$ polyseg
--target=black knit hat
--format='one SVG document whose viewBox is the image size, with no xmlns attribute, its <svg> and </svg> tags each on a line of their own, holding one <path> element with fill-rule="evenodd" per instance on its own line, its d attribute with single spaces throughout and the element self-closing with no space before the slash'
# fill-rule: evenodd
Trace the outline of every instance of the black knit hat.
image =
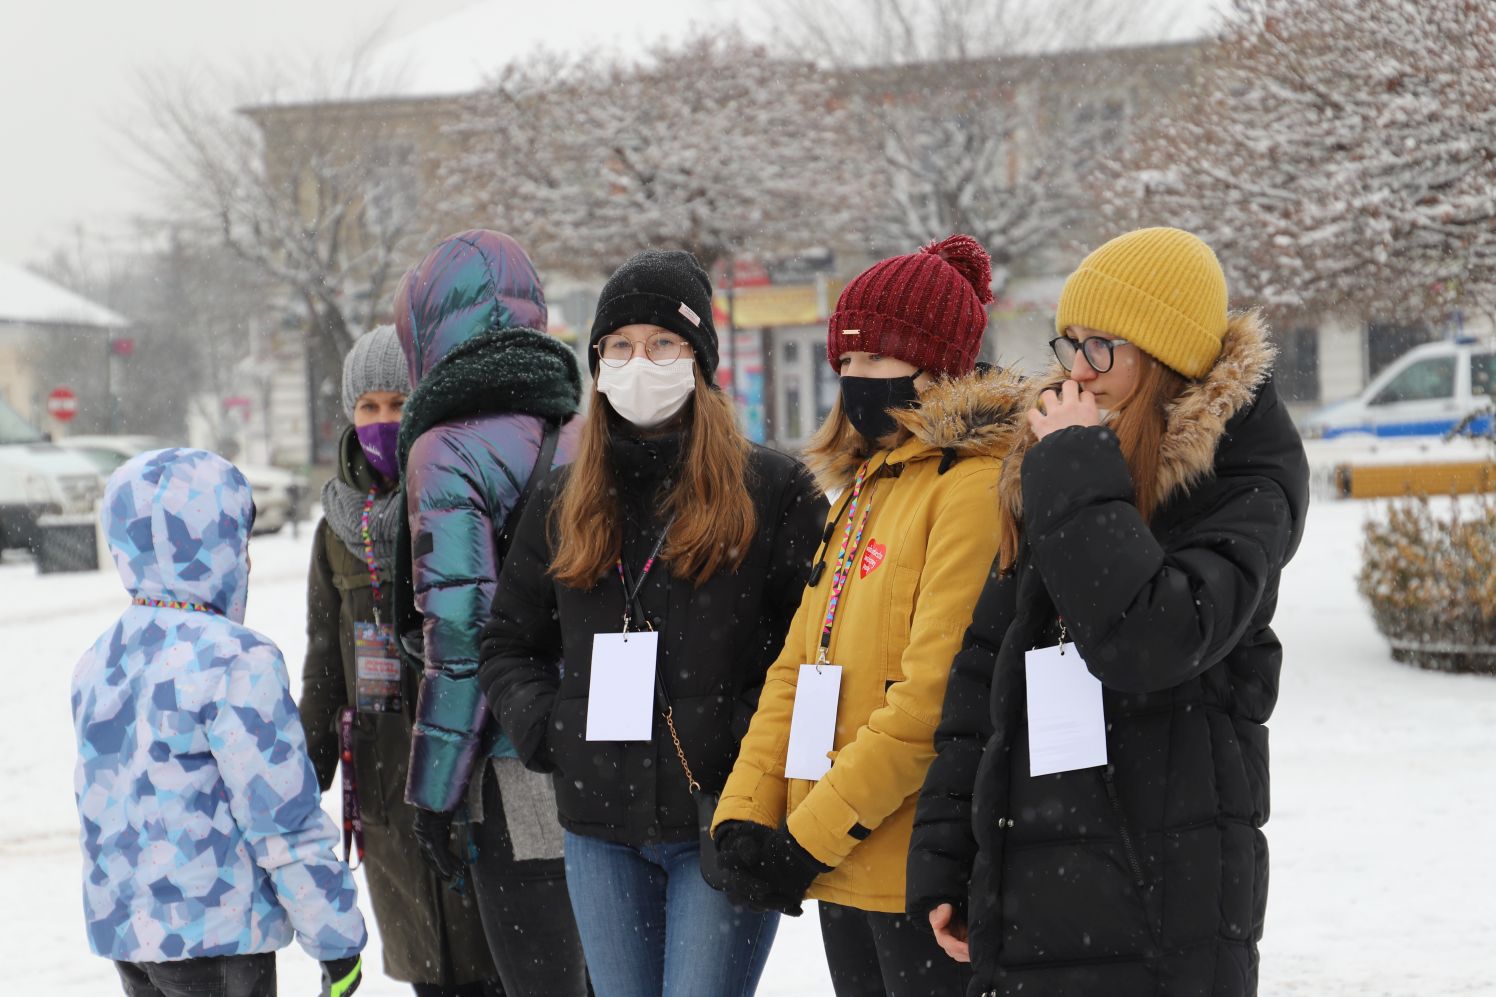
<svg viewBox="0 0 1496 997">
<path fill-rule="evenodd" d="M 590 336 L 590 346 L 595 347 L 603 336 L 629 324 L 652 324 L 678 333 L 690 343 L 694 351 L 696 365 L 707 383 L 712 383 L 719 359 L 717 334 L 712 321 L 712 290 L 709 276 L 690 252 L 648 250 L 635 255 L 616 270 L 601 291 Z M 589 349 L 589 363 L 595 375 L 599 358 L 595 349 Z"/>
</svg>

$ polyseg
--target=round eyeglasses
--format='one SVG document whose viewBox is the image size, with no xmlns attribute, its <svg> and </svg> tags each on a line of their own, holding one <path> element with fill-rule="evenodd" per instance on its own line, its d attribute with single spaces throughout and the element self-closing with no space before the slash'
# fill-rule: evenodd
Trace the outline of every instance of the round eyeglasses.
<svg viewBox="0 0 1496 997">
<path fill-rule="evenodd" d="M 1068 372 L 1072 371 L 1077 354 L 1083 352 L 1088 365 L 1097 373 L 1106 373 L 1113 367 L 1115 346 L 1126 345 L 1128 341 L 1124 339 L 1109 339 L 1097 336 L 1089 337 L 1082 341 L 1078 341 L 1068 336 L 1060 336 L 1050 341 L 1050 345 L 1061 366 Z"/>
<path fill-rule="evenodd" d="M 674 333 L 660 332 L 650 336 L 643 343 L 645 357 L 654 364 L 663 366 L 673 363 L 683 355 L 683 349 L 686 344 L 684 338 Z M 634 357 L 636 341 L 620 334 L 611 334 L 603 336 L 594 347 L 601 362 L 611 367 L 622 367 Z"/>
</svg>

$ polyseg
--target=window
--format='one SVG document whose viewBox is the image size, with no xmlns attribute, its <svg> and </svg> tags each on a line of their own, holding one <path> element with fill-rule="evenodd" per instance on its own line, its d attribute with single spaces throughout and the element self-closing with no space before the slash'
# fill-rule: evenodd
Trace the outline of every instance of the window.
<svg viewBox="0 0 1496 997">
<path fill-rule="evenodd" d="M 1127 104 L 1119 96 L 1086 100 L 1075 110 L 1073 118 L 1073 132 L 1080 139 L 1074 154 L 1078 171 L 1083 172 L 1095 162 L 1097 155 L 1109 156 L 1124 143 L 1127 123 Z"/>
<path fill-rule="evenodd" d="M 0 444 L 25 444 L 43 441 L 46 437 L 38 430 L 32 426 L 2 400 L 0 400 Z"/>
<path fill-rule="evenodd" d="M 1496 352 L 1471 355 L 1471 395 L 1477 400 L 1484 397 L 1496 396 Z"/>
<path fill-rule="evenodd" d="M 1368 324 L 1366 332 L 1367 342 L 1368 374 L 1374 378 L 1414 347 L 1435 340 L 1438 336 L 1437 330 L 1421 325 L 1404 325 L 1382 322 L 1373 322 Z"/>
<path fill-rule="evenodd" d="M 820 327 L 781 327 L 770 331 L 769 379 L 772 389 L 770 411 L 774 417 L 767 433 L 772 445 L 790 451 L 802 447 L 828 414 L 840 391 L 840 379 L 826 359 L 824 329 Z"/>
<path fill-rule="evenodd" d="M 129 459 L 126 455 L 105 448 L 82 448 L 77 451 L 95 465 L 101 475 L 109 475 Z"/>
<path fill-rule="evenodd" d="M 418 149 L 413 142 L 377 141 L 371 143 L 357 164 L 362 173 L 358 178 L 368 214 L 368 224 L 378 231 L 387 232 L 395 230 L 406 224 L 418 210 L 421 182 Z"/>
<path fill-rule="evenodd" d="M 1297 402 L 1312 402 L 1319 399 L 1320 387 L 1320 346 L 1318 330 L 1311 327 L 1298 327 L 1279 334 L 1280 355 L 1275 367 L 1275 375 L 1279 391 L 1284 399 Z"/>
<path fill-rule="evenodd" d="M 782 411 L 782 435 L 791 440 L 801 440 L 807 435 L 805 427 L 805 401 L 803 387 L 803 376 L 800 366 L 799 344 L 792 340 L 784 343 L 782 353 L 783 372 L 782 381 L 784 393 Z"/>
<path fill-rule="evenodd" d="M 1395 376 L 1371 401 L 1371 405 L 1384 405 L 1402 402 L 1423 401 L 1452 398 L 1454 393 L 1456 358 L 1451 356 L 1426 359 L 1415 362 Z"/>
</svg>

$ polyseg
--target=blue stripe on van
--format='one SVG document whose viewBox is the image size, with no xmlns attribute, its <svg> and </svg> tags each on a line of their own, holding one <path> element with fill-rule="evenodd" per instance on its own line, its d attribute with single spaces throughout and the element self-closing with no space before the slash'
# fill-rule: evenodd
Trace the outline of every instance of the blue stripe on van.
<svg viewBox="0 0 1496 997">
<path fill-rule="evenodd" d="M 1386 424 L 1374 427 L 1364 425 L 1330 428 L 1326 428 L 1323 439 L 1331 439 L 1345 435 L 1370 433 L 1378 437 L 1442 436 L 1450 432 L 1462 420 L 1456 419 L 1437 420 Z M 1480 436 L 1490 433 L 1492 426 L 1492 417 L 1487 415 L 1474 421 L 1467 429 L 1468 435 Z"/>
</svg>

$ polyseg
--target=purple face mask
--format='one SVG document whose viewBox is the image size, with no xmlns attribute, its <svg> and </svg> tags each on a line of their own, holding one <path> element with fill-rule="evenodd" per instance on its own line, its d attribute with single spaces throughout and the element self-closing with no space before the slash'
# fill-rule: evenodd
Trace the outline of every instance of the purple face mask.
<svg viewBox="0 0 1496 997">
<path fill-rule="evenodd" d="M 400 422 L 380 422 L 357 427 L 356 431 L 357 437 L 370 464 L 381 477 L 390 482 L 398 480 L 397 444 Z"/>
</svg>

